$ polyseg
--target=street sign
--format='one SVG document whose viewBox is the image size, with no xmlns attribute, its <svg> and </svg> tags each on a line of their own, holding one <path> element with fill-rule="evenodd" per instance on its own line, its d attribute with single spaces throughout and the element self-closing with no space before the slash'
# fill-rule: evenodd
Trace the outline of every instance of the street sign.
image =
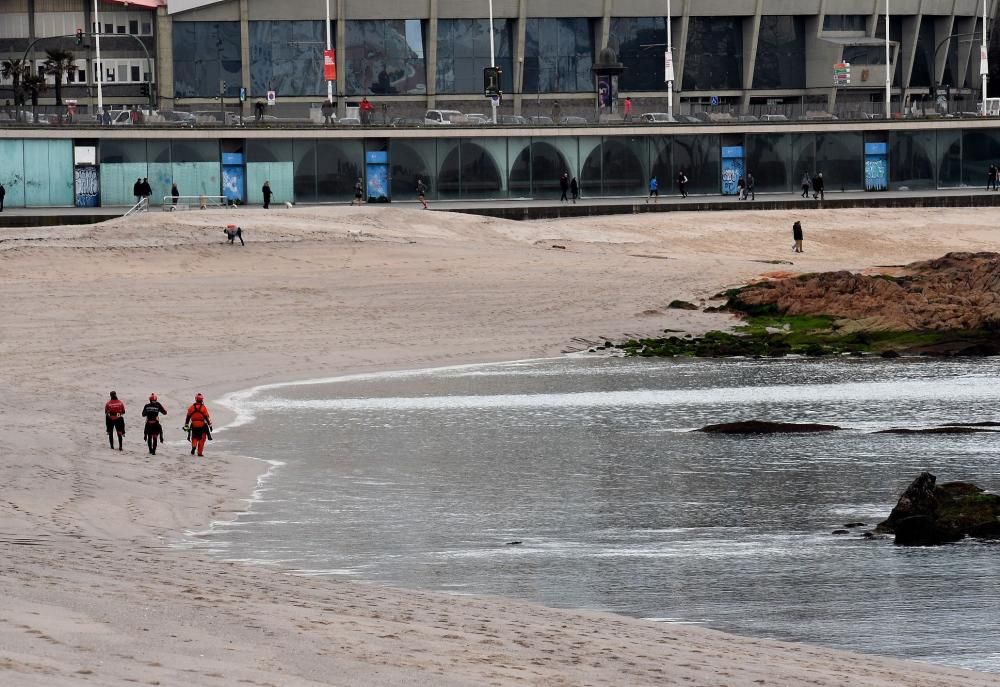
<svg viewBox="0 0 1000 687">
<path fill-rule="evenodd" d="M 241 87 L 240 89 L 239 98 L 240 102 L 245 102 L 247 97 L 247 92 L 245 87 Z"/>
<path fill-rule="evenodd" d="M 672 82 L 675 80 L 674 73 L 674 69 L 671 51 L 664 51 L 665 82 Z"/>
<path fill-rule="evenodd" d="M 718 96 L 711 96 L 710 99 L 710 105 L 713 106 L 718 106 L 720 101 L 719 100 Z"/>
<path fill-rule="evenodd" d="M 267 104 L 270 106 L 274 106 L 276 103 L 276 92 L 270 89 L 267 93 Z"/>
<path fill-rule="evenodd" d="M 835 86 L 846 86 L 851 84 L 851 67 L 850 63 L 843 62 L 834 64 L 833 74 Z"/>
<path fill-rule="evenodd" d="M 989 74 L 988 59 L 988 51 L 987 46 L 983 45 L 981 47 L 981 51 L 980 75 L 984 76 Z"/>
</svg>

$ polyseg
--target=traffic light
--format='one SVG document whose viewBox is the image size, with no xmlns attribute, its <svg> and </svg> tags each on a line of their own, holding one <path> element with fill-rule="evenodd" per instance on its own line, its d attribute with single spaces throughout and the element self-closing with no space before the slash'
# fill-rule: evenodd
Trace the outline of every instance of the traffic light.
<svg viewBox="0 0 1000 687">
<path fill-rule="evenodd" d="M 501 94 L 501 84 L 502 70 L 498 67 L 485 67 L 483 71 L 484 85 L 484 93 L 487 98 Z"/>
<path fill-rule="evenodd" d="M 83 41 L 83 30 L 77 27 L 75 35 L 75 42 L 77 46 L 82 45 Z"/>
<path fill-rule="evenodd" d="M 148 97 L 150 93 L 150 86 L 148 82 L 144 82 L 140 84 L 140 92 L 143 97 Z"/>
</svg>

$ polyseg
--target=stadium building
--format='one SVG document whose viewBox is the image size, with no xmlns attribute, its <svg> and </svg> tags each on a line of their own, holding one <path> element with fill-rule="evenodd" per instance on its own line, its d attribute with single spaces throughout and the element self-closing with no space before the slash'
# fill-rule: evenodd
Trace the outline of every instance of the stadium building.
<svg viewBox="0 0 1000 687">
<path fill-rule="evenodd" d="M 324 56 L 330 12 L 329 41 L 335 52 L 336 76 L 332 89 L 340 114 L 365 96 L 376 105 L 376 117 L 421 116 L 429 108 L 485 111 L 482 69 L 491 63 L 488 0 L 100 0 L 0 0 L 0 59 L 8 66 L 0 83 L 0 100 L 14 99 L 12 61 L 25 58 L 36 77 L 46 61 L 46 49 L 71 51 L 73 60 L 65 69 L 59 96 L 87 107 L 96 101 L 96 79 L 102 79 L 104 103 L 115 107 L 146 104 L 144 84 L 149 84 L 158 110 L 218 108 L 220 91 L 231 107 L 250 115 L 255 102 L 273 92 L 277 111 L 302 115 L 325 99 Z M 673 48 L 675 112 L 682 113 L 714 107 L 737 112 L 780 111 L 883 112 L 886 68 L 892 73 L 892 109 L 941 105 L 940 92 L 951 110 L 973 110 L 982 93 L 980 49 L 984 8 L 982 0 L 891 0 L 889 62 L 885 50 L 885 0 L 672 0 L 671 41 Z M 593 66 L 607 47 L 621 65 L 614 106 L 628 94 L 638 112 L 666 111 L 665 54 L 667 39 L 667 0 L 493 0 L 493 60 L 503 69 L 501 111 L 510 114 L 549 114 L 557 101 L 562 114 L 599 115 Z M 40 105 L 55 104 L 55 76 L 49 71 L 35 94 Z M 98 70 L 93 35 L 100 33 L 102 66 Z M 986 0 L 986 16 L 991 22 L 1000 2 Z M 835 85 L 835 65 L 848 65 L 841 69 L 840 83 Z"/>
</svg>

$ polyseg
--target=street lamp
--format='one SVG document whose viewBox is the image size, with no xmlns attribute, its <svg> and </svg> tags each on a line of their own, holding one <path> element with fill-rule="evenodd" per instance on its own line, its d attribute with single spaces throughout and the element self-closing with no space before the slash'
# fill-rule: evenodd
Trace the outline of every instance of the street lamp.
<svg viewBox="0 0 1000 687">
<path fill-rule="evenodd" d="M 982 115 L 986 117 L 987 111 L 987 92 L 988 70 L 987 28 L 987 5 L 986 0 L 983 0 L 982 42 L 981 51 L 981 63 L 980 68 L 982 80 Z"/>
<path fill-rule="evenodd" d="M 326 29 L 325 33 L 326 41 L 326 47 L 327 55 L 332 49 L 331 23 L 330 6 L 330 0 L 326 0 Z M 327 80 L 327 90 L 328 102 L 333 103 L 333 80 Z M 324 71 L 325 69 L 326 59 L 324 55 Z"/>
<path fill-rule="evenodd" d="M 891 119 L 891 105 L 890 101 L 891 95 L 891 81 L 892 73 L 890 57 L 890 0 L 886 0 L 885 35 L 885 41 L 886 63 L 885 68 L 886 72 L 885 91 L 885 119 Z"/>
<path fill-rule="evenodd" d="M 491 68 L 495 69 L 495 55 L 494 34 L 493 1 L 489 0 L 489 27 Z M 492 124 L 497 125 L 497 95 L 490 96 L 492 112 Z M 496 86 L 500 87 L 499 82 Z"/>
<path fill-rule="evenodd" d="M 674 68 L 672 50 L 672 29 L 671 0 L 667 0 L 667 50 L 665 62 L 665 77 L 668 87 L 668 114 L 672 121 L 674 108 L 673 103 L 673 94 Z"/>
<path fill-rule="evenodd" d="M 103 113 L 103 96 L 102 85 L 104 76 L 100 50 L 100 41 L 101 27 L 98 6 L 98 0 L 94 0 L 95 46 L 96 68 L 97 92 L 97 104 L 98 114 Z"/>
</svg>

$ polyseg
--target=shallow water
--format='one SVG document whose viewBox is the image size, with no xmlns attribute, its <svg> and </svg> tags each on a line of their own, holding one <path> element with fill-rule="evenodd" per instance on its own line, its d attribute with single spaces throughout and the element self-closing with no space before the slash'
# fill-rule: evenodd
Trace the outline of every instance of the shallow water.
<svg viewBox="0 0 1000 687">
<path fill-rule="evenodd" d="M 851 521 L 874 524 L 886 516 L 902 490 L 923 469 L 945 481 L 966 479 L 1000 492 L 1000 436 L 996 435 L 872 435 L 874 429 L 993 419 L 1000 398 L 1000 361 L 873 360 L 689 361 L 562 359 L 401 374 L 261 390 L 240 407 L 258 420 L 217 435 L 226 449 L 285 462 L 264 483 L 250 513 L 198 537 L 199 544 L 227 558 L 279 564 L 312 575 L 336 575 L 409 587 L 516 597 L 555 606 L 589 608 L 666 621 L 699 623 L 721 630 L 1000 672 L 1000 587 L 1000 546 L 973 542 L 929 549 L 905 549 L 830 532 Z M 745 437 L 690 433 L 704 424 L 744 419 L 835 423 L 851 429 L 839 433 Z"/>
</svg>

